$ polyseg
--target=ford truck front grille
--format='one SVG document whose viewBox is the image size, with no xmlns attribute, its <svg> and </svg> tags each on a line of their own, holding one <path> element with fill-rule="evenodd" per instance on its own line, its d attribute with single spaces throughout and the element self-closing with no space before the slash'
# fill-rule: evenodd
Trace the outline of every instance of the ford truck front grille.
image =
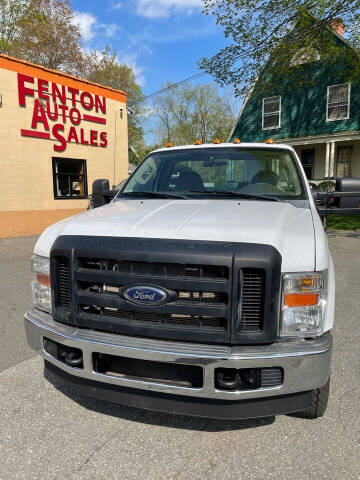
<svg viewBox="0 0 360 480">
<path fill-rule="evenodd" d="M 185 341 L 233 344 L 264 343 L 274 341 L 276 337 L 281 258 L 275 249 L 266 245 L 254 249 L 254 245 L 217 242 L 201 242 L 153 239 L 123 239 L 108 237 L 79 237 L 66 236 L 58 238 L 52 250 L 51 262 L 54 297 L 54 320 L 84 328 L 115 333 Z M 122 293 L 125 288 L 135 285 L 150 285 L 169 290 L 173 293 L 166 303 L 156 305 L 139 305 L 127 300 Z M 263 258 L 265 250 L 269 258 Z"/>
</svg>

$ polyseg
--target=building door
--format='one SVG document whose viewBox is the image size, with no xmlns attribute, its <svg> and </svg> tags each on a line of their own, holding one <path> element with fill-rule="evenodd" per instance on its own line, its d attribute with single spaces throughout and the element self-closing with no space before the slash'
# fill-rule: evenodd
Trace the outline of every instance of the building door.
<svg viewBox="0 0 360 480">
<path fill-rule="evenodd" d="M 337 148 L 336 169 L 336 177 L 338 178 L 347 177 L 351 177 L 351 172 L 352 154 L 353 148 L 352 144 L 347 146 L 340 146 Z"/>
<path fill-rule="evenodd" d="M 301 160 L 306 176 L 309 180 L 313 179 L 314 173 L 315 153 L 315 149 L 305 149 L 301 151 Z"/>
</svg>

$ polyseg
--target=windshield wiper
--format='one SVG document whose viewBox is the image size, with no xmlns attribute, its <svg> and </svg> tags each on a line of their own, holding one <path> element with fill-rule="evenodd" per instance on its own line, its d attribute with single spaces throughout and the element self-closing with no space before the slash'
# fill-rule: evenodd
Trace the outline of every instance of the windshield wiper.
<svg viewBox="0 0 360 480">
<path fill-rule="evenodd" d="M 130 192 L 120 193 L 118 198 L 123 197 L 150 197 L 154 198 L 173 199 L 187 199 L 190 198 L 184 195 L 180 195 L 169 193 L 152 192 L 152 191 L 147 192 L 137 191 L 133 191 L 135 192 Z"/>
<path fill-rule="evenodd" d="M 225 190 L 215 190 L 211 191 L 197 190 L 191 190 L 193 191 L 189 191 L 189 193 L 201 193 L 206 194 L 225 195 L 232 196 L 240 198 L 256 199 L 261 200 L 270 201 L 283 202 L 279 198 L 271 196 L 260 195 L 254 194 L 241 193 L 241 192 Z"/>
</svg>

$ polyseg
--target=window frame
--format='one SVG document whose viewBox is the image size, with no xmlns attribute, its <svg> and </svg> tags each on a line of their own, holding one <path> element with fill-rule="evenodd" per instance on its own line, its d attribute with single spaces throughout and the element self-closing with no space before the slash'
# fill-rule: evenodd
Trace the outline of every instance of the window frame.
<svg viewBox="0 0 360 480">
<path fill-rule="evenodd" d="M 282 96 L 280 95 L 275 95 L 277 96 L 267 97 L 263 98 L 262 103 L 262 130 L 266 131 L 269 130 L 273 130 L 281 128 L 281 124 L 282 104 Z M 266 99 L 267 100 L 274 99 L 276 98 L 280 99 L 279 100 L 279 108 L 278 112 L 273 112 L 269 114 L 265 114 L 264 109 Z M 268 127 L 264 127 L 264 122 L 265 116 L 275 115 L 276 113 L 278 114 L 279 122 L 278 121 L 278 126 Z"/>
<path fill-rule="evenodd" d="M 326 122 L 330 122 L 337 121 L 346 120 L 350 119 L 350 111 L 351 91 L 351 82 L 347 82 L 349 83 L 345 83 L 332 85 L 327 86 L 327 90 L 326 111 Z M 330 88 L 336 87 L 340 87 L 338 86 L 347 86 L 348 88 L 347 110 L 347 116 L 345 117 L 333 118 L 329 118 L 329 96 Z"/>
<path fill-rule="evenodd" d="M 53 190 L 54 200 L 88 200 L 88 192 L 87 169 L 87 164 L 86 159 L 71 158 L 63 157 L 52 157 L 52 164 L 53 186 Z M 59 160 L 70 161 L 75 161 L 82 162 L 83 170 L 83 174 L 84 194 L 80 196 L 61 196 L 57 195 L 57 179 L 56 164 Z"/>
</svg>

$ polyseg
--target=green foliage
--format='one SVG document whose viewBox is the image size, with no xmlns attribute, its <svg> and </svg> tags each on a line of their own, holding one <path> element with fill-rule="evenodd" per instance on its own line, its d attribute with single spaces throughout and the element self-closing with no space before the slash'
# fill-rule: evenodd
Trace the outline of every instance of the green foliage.
<svg viewBox="0 0 360 480">
<path fill-rule="evenodd" d="M 198 85 L 185 84 L 175 88 L 156 99 L 153 104 L 153 115 L 159 119 L 155 132 L 155 137 L 158 143 L 163 145 L 170 141 L 177 145 L 187 144 L 191 144 L 198 140 L 204 143 L 212 142 L 216 137 L 223 141 L 227 141 L 233 128 L 236 116 L 234 111 L 235 107 L 231 104 L 231 100 L 221 96 L 220 95 L 216 86 L 212 84 Z M 172 85 L 168 82 L 167 86 Z"/>
<path fill-rule="evenodd" d="M 325 180 L 321 182 L 317 185 L 317 188 L 322 191 L 331 192 L 335 190 L 335 182 L 329 180 Z"/>
<path fill-rule="evenodd" d="M 360 215 L 349 216 L 327 215 L 327 229 L 352 230 L 360 230 Z"/>
<path fill-rule="evenodd" d="M 0 34 L 2 51 L 12 56 L 20 58 L 54 69 L 58 69 L 70 73 L 77 74 L 81 72 L 83 59 L 80 30 L 78 26 L 74 24 L 74 16 L 70 0 L 0 0 Z"/>
<path fill-rule="evenodd" d="M 136 149 L 134 148 L 130 148 L 129 151 L 129 163 L 134 164 L 132 165 L 137 165 L 142 162 L 143 159 L 153 151 L 161 147 L 158 145 L 147 145 L 144 141 L 140 141 Z"/>
<path fill-rule="evenodd" d="M 0 0 L 0 53 L 7 54 L 11 54 L 15 41 L 19 40 L 21 31 L 20 28 L 20 24 L 24 18 L 28 18 L 31 0 Z"/>
<path fill-rule="evenodd" d="M 341 0 L 204 0 L 204 13 L 216 15 L 217 23 L 224 28 L 225 36 L 231 40 L 230 44 L 212 57 L 199 62 L 200 68 L 213 75 L 220 85 L 233 85 L 238 95 L 247 93 L 266 64 L 266 70 L 263 84 L 257 86 L 257 93 L 261 94 L 261 86 L 267 89 L 276 87 L 280 95 L 284 77 L 291 77 L 293 88 L 304 86 L 304 80 L 301 75 L 303 63 L 314 62 L 319 58 L 331 67 L 341 61 L 348 66 L 337 73 L 337 77 L 341 74 L 341 81 L 358 81 L 360 69 L 360 55 L 354 55 L 353 47 L 357 49 L 360 43 L 359 27 L 360 13 L 360 0 L 350 0 L 345 2 Z M 339 23 L 339 17 L 345 23 L 348 41 L 353 45 L 346 50 L 338 48 L 339 40 L 330 32 L 335 22 Z M 312 81 L 309 77 L 305 81 Z"/>
<path fill-rule="evenodd" d="M 87 79 L 100 84 L 108 86 L 115 89 L 122 90 L 127 93 L 127 102 L 129 106 L 143 97 L 141 87 L 137 84 L 135 75 L 133 69 L 118 60 L 116 51 L 111 51 L 110 47 L 106 46 L 104 51 L 100 53 L 96 51 L 90 53 L 87 58 L 86 64 L 87 66 L 84 75 Z M 135 112 L 128 116 L 129 145 L 136 149 L 140 148 L 142 143 L 144 134 L 142 126 L 142 111 L 141 107 L 131 109 Z M 136 157 L 130 149 L 130 161 L 132 164 Z"/>
</svg>

